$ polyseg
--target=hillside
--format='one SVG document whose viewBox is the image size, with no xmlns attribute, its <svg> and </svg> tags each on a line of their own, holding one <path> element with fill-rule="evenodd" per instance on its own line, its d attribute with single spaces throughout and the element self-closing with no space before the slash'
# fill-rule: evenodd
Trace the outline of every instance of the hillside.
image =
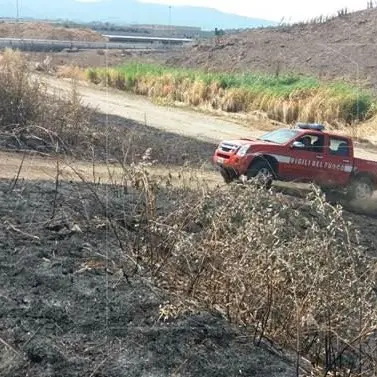
<svg viewBox="0 0 377 377">
<path fill-rule="evenodd" d="M 235 35 L 223 37 L 220 42 L 213 39 L 199 43 L 193 47 L 169 59 L 167 63 L 174 66 L 197 68 L 203 68 L 211 70 L 279 72 L 293 72 L 307 74 L 314 74 L 324 78 L 347 78 L 353 81 L 366 79 L 370 85 L 377 89 L 377 8 L 358 12 L 335 18 L 325 23 L 307 24 L 252 30 Z"/>
<path fill-rule="evenodd" d="M 106 0 L 95 2 L 81 2 L 73 0 L 64 0 L 57 2 L 53 2 L 45 0 L 23 0 L 20 9 L 20 15 L 23 17 L 31 17 L 39 19 L 67 19 L 75 21 L 87 22 L 96 21 L 110 21 L 114 23 L 149 24 L 169 24 L 169 7 L 166 5 L 143 3 L 136 0 Z M 171 24 L 178 25 L 195 26 L 213 30 L 215 27 L 222 28 L 247 28 L 274 24 L 274 22 L 235 15 L 220 12 L 214 9 L 197 7 L 179 6 L 175 6 L 171 8 Z M 16 13 L 14 1 L 5 0 L 5 4 L 1 5 L 1 17 L 15 17 Z"/>
<path fill-rule="evenodd" d="M 0 23 L 0 38 L 28 38 L 56 40 L 81 41 L 95 42 L 105 40 L 99 33 L 89 29 L 80 29 L 59 27 L 46 23 L 32 23 L 32 22 L 16 24 L 17 23 Z"/>
</svg>

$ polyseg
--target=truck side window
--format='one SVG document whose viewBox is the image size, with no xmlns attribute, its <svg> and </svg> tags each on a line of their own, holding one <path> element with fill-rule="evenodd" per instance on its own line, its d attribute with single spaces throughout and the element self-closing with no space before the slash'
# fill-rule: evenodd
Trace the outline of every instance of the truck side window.
<svg viewBox="0 0 377 377">
<path fill-rule="evenodd" d="M 320 135 L 314 137 L 314 140 L 312 144 L 312 148 L 314 152 L 319 153 L 323 153 L 324 143 L 324 136 Z"/>
<path fill-rule="evenodd" d="M 349 156 L 350 152 L 350 147 L 349 142 L 345 139 L 343 139 L 332 137 L 330 139 L 330 145 L 329 150 L 331 155 L 345 157 Z"/>
<path fill-rule="evenodd" d="M 297 140 L 303 143 L 306 147 L 305 150 L 308 151 L 315 153 L 323 153 L 324 143 L 324 136 L 320 135 L 310 135 L 308 134 Z"/>
</svg>

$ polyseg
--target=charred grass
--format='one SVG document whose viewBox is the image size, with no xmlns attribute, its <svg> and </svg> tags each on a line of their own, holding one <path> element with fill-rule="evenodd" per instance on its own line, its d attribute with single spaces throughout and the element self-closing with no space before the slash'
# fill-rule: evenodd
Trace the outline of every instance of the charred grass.
<svg viewBox="0 0 377 377">
<path fill-rule="evenodd" d="M 292 376 L 295 368 L 303 375 L 309 375 L 311 368 L 319 375 L 373 375 L 376 365 L 374 344 L 375 340 L 376 300 L 375 291 L 376 252 L 373 220 L 344 213 L 341 208 L 331 206 L 315 189 L 303 199 L 289 197 L 274 190 L 269 192 L 250 186 L 210 189 L 198 178 L 198 188 L 189 187 L 177 188 L 169 180 L 163 183 L 151 180 L 142 164 L 125 170 L 123 185 L 105 185 L 86 182 L 76 183 L 2 183 L 1 260 L 2 278 L 2 348 L 12 359 L 0 366 L 2 376 L 18 376 L 26 370 L 32 376 L 63 369 L 74 375 L 88 375 L 100 365 L 103 375 L 134 375 L 154 366 L 156 374 L 171 375 L 178 367 L 181 375 L 228 376 L 230 372 L 250 374 Z M 131 349 L 134 355 L 132 366 L 124 363 Z M 105 345 L 111 351 L 104 355 L 101 351 Z"/>
<path fill-rule="evenodd" d="M 0 319 L 1 338 L 0 375 L 5 376 L 49 376 L 53 375 L 76 376 L 132 376 L 149 374 L 165 376 L 220 376 L 237 375 L 241 369 L 244 374 L 291 376 L 292 370 L 290 363 L 260 347 L 256 347 L 249 338 L 248 333 L 229 324 L 221 315 L 202 310 L 196 304 L 191 307 L 171 300 L 170 294 L 156 283 L 152 271 L 157 269 L 156 258 L 148 262 L 143 250 L 154 246 L 147 241 L 153 233 L 144 234 L 145 226 L 156 216 L 165 216 L 177 207 L 177 201 L 183 197 L 183 193 L 151 184 L 149 188 L 142 170 L 133 170 L 127 186 L 102 185 L 83 182 L 70 185 L 62 182 L 56 187 L 53 182 L 19 183 L 14 188 L 11 182 L 1 181 L 0 266 L 1 270 Z M 185 190 L 190 199 L 198 195 Z M 165 253 L 163 244 L 155 253 Z"/>
</svg>

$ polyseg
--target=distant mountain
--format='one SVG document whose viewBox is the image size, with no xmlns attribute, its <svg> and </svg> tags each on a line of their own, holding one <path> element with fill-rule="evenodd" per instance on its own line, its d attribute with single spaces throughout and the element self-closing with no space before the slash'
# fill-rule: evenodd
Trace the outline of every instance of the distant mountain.
<svg viewBox="0 0 377 377">
<path fill-rule="evenodd" d="M 217 27 L 223 29 L 252 28 L 262 26 L 270 26 L 275 24 L 274 22 L 265 20 L 252 18 L 225 13 L 209 8 L 182 6 L 171 6 L 171 18 L 169 15 L 169 6 L 157 4 L 142 3 L 135 0 L 104 0 L 96 2 L 81 2 L 74 0 L 61 0 L 57 1 L 45 0 L 19 0 L 20 17 L 28 17 L 40 19 L 67 19 L 80 22 L 103 21 L 107 21 L 112 23 L 135 24 L 160 24 L 167 25 L 171 22 L 172 25 L 194 26 L 212 30 Z M 16 17 L 16 0 L 0 0 L 0 17 Z"/>
</svg>

